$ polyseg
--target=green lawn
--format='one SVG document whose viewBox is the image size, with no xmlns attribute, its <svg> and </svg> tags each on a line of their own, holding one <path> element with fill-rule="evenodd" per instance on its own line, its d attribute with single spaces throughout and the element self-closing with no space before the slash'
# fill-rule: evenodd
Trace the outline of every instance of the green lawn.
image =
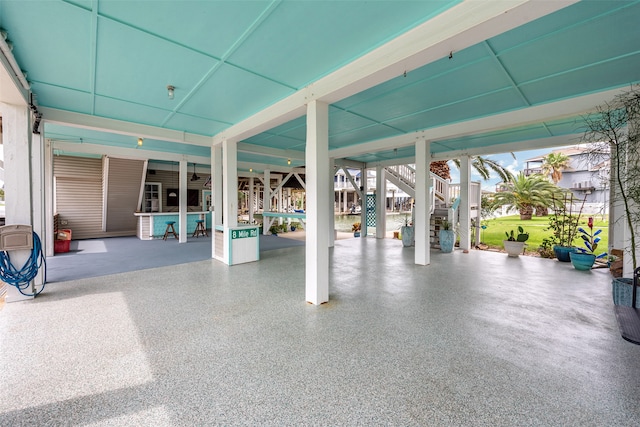
<svg viewBox="0 0 640 427">
<path fill-rule="evenodd" d="M 526 232 L 530 234 L 527 244 L 527 251 L 536 251 L 545 237 L 551 237 L 551 230 L 546 230 L 548 226 L 548 217 L 534 217 L 530 220 L 526 221 L 520 220 L 519 215 L 514 215 L 483 221 L 482 224 L 486 225 L 486 229 L 481 230 L 481 242 L 493 247 L 502 248 L 502 242 L 505 238 L 505 233 L 513 229 L 517 234 L 517 227 L 522 226 Z M 596 251 L 596 255 L 606 251 L 608 246 L 608 219 L 602 220 L 602 216 L 594 216 L 594 230 L 601 229 L 603 230 L 599 236 L 601 240 Z M 580 226 L 586 229 L 587 227 L 588 216 L 582 216 L 580 222 Z M 583 247 L 582 240 L 575 239 L 573 245 Z"/>
</svg>

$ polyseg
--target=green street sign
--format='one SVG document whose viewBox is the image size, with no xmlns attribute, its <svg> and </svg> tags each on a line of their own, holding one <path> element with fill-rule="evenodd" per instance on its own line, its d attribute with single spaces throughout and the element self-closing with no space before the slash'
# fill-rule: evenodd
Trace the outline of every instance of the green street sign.
<svg viewBox="0 0 640 427">
<path fill-rule="evenodd" d="M 236 239 L 258 237 L 258 229 L 256 228 L 250 228 L 252 229 L 240 230 L 232 230 L 231 233 L 231 239 Z"/>
</svg>

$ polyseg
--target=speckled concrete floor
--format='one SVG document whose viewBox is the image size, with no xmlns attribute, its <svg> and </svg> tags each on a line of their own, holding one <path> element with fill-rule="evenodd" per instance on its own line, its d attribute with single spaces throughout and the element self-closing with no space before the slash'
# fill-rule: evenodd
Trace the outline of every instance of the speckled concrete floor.
<svg viewBox="0 0 640 427">
<path fill-rule="evenodd" d="M 154 269 L 51 284 L 37 300 L 6 304 L 0 313 L 0 426 L 36 425 L 143 426 L 244 425 L 391 425 L 414 426 L 467 425 L 490 426 L 562 425 L 589 426 L 640 424 L 640 348 L 620 339 L 612 307 L 609 274 L 605 271 L 580 272 L 556 261 L 483 252 L 443 254 L 434 250 L 431 267 L 414 266 L 412 248 L 403 248 L 398 240 L 352 239 L 337 242 L 331 253 L 330 302 L 318 307 L 304 303 L 304 253 L 299 247 L 265 252 L 258 263 L 229 267 L 211 260 Z"/>
</svg>

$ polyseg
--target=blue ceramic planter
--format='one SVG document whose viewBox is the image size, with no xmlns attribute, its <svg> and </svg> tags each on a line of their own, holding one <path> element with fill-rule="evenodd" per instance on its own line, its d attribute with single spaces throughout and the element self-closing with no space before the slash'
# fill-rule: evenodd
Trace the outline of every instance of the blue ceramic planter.
<svg viewBox="0 0 640 427">
<path fill-rule="evenodd" d="M 571 262 L 575 269 L 584 271 L 591 270 L 596 258 L 596 256 L 592 254 L 588 254 L 579 252 L 570 252 L 570 258 Z"/>
<path fill-rule="evenodd" d="M 440 247 L 442 252 L 449 253 L 453 251 L 455 240 L 455 233 L 451 230 L 445 230 L 443 229 L 439 231 L 439 235 Z"/>
<path fill-rule="evenodd" d="M 561 246 L 555 245 L 553 248 L 555 254 L 558 261 L 563 262 L 570 262 L 570 253 L 575 251 L 575 248 L 571 247 Z"/>
</svg>

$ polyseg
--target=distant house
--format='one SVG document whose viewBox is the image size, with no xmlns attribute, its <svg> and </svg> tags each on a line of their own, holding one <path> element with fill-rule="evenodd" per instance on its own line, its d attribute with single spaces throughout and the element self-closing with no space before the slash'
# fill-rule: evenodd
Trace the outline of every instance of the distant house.
<svg viewBox="0 0 640 427">
<path fill-rule="evenodd" d="M 591 163 L 585 147 L 581 146 L 572 146 L 551 151 L 550 153 L 563 153 L 569 157 L 569 167 L 562 171 L 562 178 L 557 184 L 559 187 L 571 190 L 574 195 L 580 200 L 585 199 L 585 212 L 600 213 L 606 213 L 608 209 L 609 185 L 609 162 Z M 535 173 L 542 174 L 542 165 L 544 161 L 543 156 L 539 156 L 525 160 L 524 174 L 528 176 Z"/>
</svg>

